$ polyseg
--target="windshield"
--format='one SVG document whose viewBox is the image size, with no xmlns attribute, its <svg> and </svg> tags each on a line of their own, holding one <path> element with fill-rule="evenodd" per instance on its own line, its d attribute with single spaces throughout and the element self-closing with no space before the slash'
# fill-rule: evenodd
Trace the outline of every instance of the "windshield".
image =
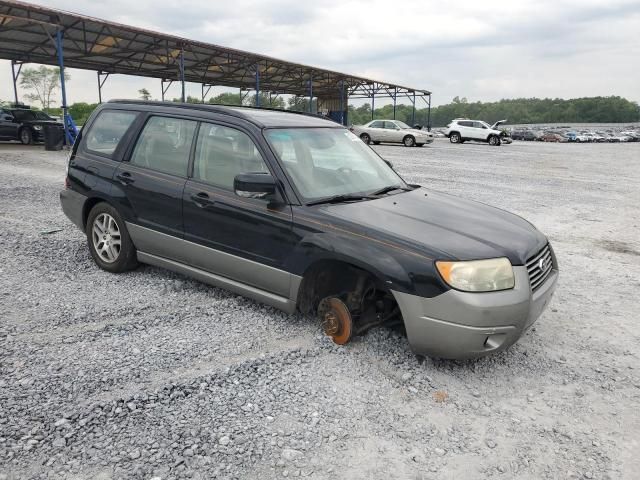
<svg viewBox="0 0 640 480">
<path fill-rule="evenodd" d="M 307 202 L 337 195 L 349 195 L 368 194 L 390 186 L 407 187 L 406 183 L 372 149 L 367 146 L 355 135 L 349 131 L 341 128 L 294 128 L 292 129 L 269 129 L 265 131 L 265 136 L 297 190 Z"/>
<path fill-rule="evenodd" d="M 487 123 L 483 121 L 479 121 L 479 123 L 483 125 L 487 128 L 490 129 L 491 127 L 491 126 L 487 124 Z"/>
<path fill-rule="evenodd" d="M 412 127 L 410 127 L 406 124 L 403 122 L 399 121 L 395 121 L 396 124 L 399 128 L 404 129 L 409 129 Z"/>
</svg>

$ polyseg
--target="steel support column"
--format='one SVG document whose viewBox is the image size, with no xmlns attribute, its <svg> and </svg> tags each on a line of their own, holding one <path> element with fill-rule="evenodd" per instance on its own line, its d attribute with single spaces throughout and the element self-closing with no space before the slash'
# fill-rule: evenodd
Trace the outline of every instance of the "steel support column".
<svg viewBox="0 0 640 480">
<path fill-rule="evenodd" d="M 340 94 L 340 124 L 345 125 L 344 105 L 345 101 L 344 94 L 344 80 L 341 81 Z"/>
<path fill-rule="evenodd" d="M 309 105 L 308 109 L 309 113 L 313 113 L 313 73 L 310 74 L 309 85 Z"/>
<path fill-rule="evenodd" d="M 431 94 L 429 94 L 428 97 L 428 104 L 427 123 L 427 130 L 430 131 L 431 131 L 431 119 L 430 121 L 431 114 Z"/>
<path fill-rule="evenodd" d="M 396 102 L 397 96 L 397 87 L 394 88 L 393 105 L 393 118 L 395 121 L 396 117 L 396 108 L 397 100 Z"/>
<path fill-rule="evenodd" d="M 11 62 L 12 74 L 13 83 L 14 97 L 15 104 L 18 104 L 18 102 L 17 81 L 21 72 L 21 69 L 24 62 L 16 61 L 17 60 L 12 60 Z M 16 73 L 15 69 L 15 66 L 18 65 L 18 69 Z"/>
<path fill-rule="evenodd" d="M 100 72 L 102 71 L 97 71 L 98 94 L 99 94 L 99 103 L 102 103 L 102 99 L 101 90 L 110 74 L 111 73 Z"/>
<path fill-rule="evenodd" d="M 183 103 L 186 101 L 185 90 L 185 78 L 184 55 L 184 48 L 185 47 L 181 46 L 179 62 L 179 70 L 181 85 L 181 100 Z"/>
<path fill-rule="evenodd" d="M 62 100 L 62 106 L 66 141 L 69 146 L 73 144 L 77 135 L 77 129 L 71 117 L 68 112 L 66 93 L 64 66 L 63 45 L 63 31 L 59 28 L 56 32 L 56 48 L 60 73 L 60 80 Z"/>
<path fill-rule="evenodd" d="M 373 89 L 371 93 L 372 98 L 371 105 L 371 120 L 375 119 L 374 118 L 375 104 L 375 92 Z"/>
<path fill-rule="evenodd" d="M 260 72 L 259 65 L 256 65 L 255 79 L 256 91 L 256 98 L 255 105 L 256 107 L 260 107 Z"/>
<path fill-rule="evenodd" d="M 416 100 L 416 94 L 414 90 L 413 95 L 413 99 L 412 118 L 412 128 L 415 124 L 415 114 L 416 108 L 415 104 Z"/>
</svg>

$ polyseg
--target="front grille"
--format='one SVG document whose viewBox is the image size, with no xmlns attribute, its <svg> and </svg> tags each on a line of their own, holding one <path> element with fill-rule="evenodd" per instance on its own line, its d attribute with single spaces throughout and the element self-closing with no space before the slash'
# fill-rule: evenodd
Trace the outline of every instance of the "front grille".
<svg viewBox="0 0 640 480">
<path fill-rule="evenodd" d="M 526 267 L 528 272 L 531 289 L 534 291 L 541 286 L 550 274 L 553 267 L 553 262 L 549 244 L 546 244 L 544 248 L 527 260 Z"/>
</svg>

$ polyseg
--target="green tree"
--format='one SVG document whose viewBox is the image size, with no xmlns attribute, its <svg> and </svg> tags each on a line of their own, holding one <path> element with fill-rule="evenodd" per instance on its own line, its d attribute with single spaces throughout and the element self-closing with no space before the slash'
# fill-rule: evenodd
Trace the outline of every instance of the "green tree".
<svg viewBox="0 0 640 480">
<path fill-rule="evenodd" d="M 60 87 L 60 70 L 56 67 L 51 67 L 41 66 L 38 68 L 28 68 L 22 71 L 20 85 L 29 92 L 23 96 L 31 102 L 38 102 L 43 110 L 48 111 L 52 104 L 56 103 L 55 95 Z M 68 81 L 70 77 L 65 71 L 65 80 Z"/>
<path fill-rule="evenodd" d="M 293 96 L 288 99 L 287 104 L 287 109 L 295 111 L 305 112 L 309 112 L 309 100 L 307 97 Z M 317 98 L 314 98 L 311 105 L 311 111 L 315 113 L 317 110 Z"/>
<path fill-rule="evenodd" d="M 285 100 L 281 97 L 272 97 L 270 103 L 269 94 L 261 91 L 260 96 L 260 107 L 267 108 L 274 108 L 285 109 Z M 245 100 L 244 104 L 251 106 L 256 106 L 256 94 L 248 96 Z"/>
<path fill-rule="evenodd" d="M 145 88 L 143 88 L 139 90 L 138 91 L 141 99 L 145 101 L 149 101 L 151 99 L 151 95 L 149 91 Z"/>
<path fill-rule="evenodd" d="M 242 105 L 240 94 L 233 93 L 229 92 L 225 92 L 209 99 L 208 103 L 212 104 L 229 105 Z"/>
<path fill-rule="evenodd" d="M 69 113 L 74 120 L 78 125 L 84 125 L 93 111 L 98 105 L 94 103 L 90 104 L 82 102 L 72 104 L 69 108 Z"/>
</svg>

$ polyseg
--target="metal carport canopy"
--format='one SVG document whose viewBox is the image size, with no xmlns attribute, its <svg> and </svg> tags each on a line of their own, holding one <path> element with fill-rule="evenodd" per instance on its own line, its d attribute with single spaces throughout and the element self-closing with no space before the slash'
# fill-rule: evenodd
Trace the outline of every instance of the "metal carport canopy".
<svg viewBox="0 0 640 480">
<path fill-rule="evenodd" d="M 335 98 L 344 94 L 360 98 L 413 96 L 429 96 L 430 92 L 281 60 L 248 52 L 192 40 L 17 1 L 0 0 L 0 58 L 21 62 L 57 65 L 55 37 L 57 30 L 63 31 L 64 63 L 66 67 L 91 70 L 113 74 L 123 74 L 247 89 L 258 89 L 262 91 L 296 95 Z M 184 66 L 184 75 L 181 79 L 181 58 Z"/>
</svg>

